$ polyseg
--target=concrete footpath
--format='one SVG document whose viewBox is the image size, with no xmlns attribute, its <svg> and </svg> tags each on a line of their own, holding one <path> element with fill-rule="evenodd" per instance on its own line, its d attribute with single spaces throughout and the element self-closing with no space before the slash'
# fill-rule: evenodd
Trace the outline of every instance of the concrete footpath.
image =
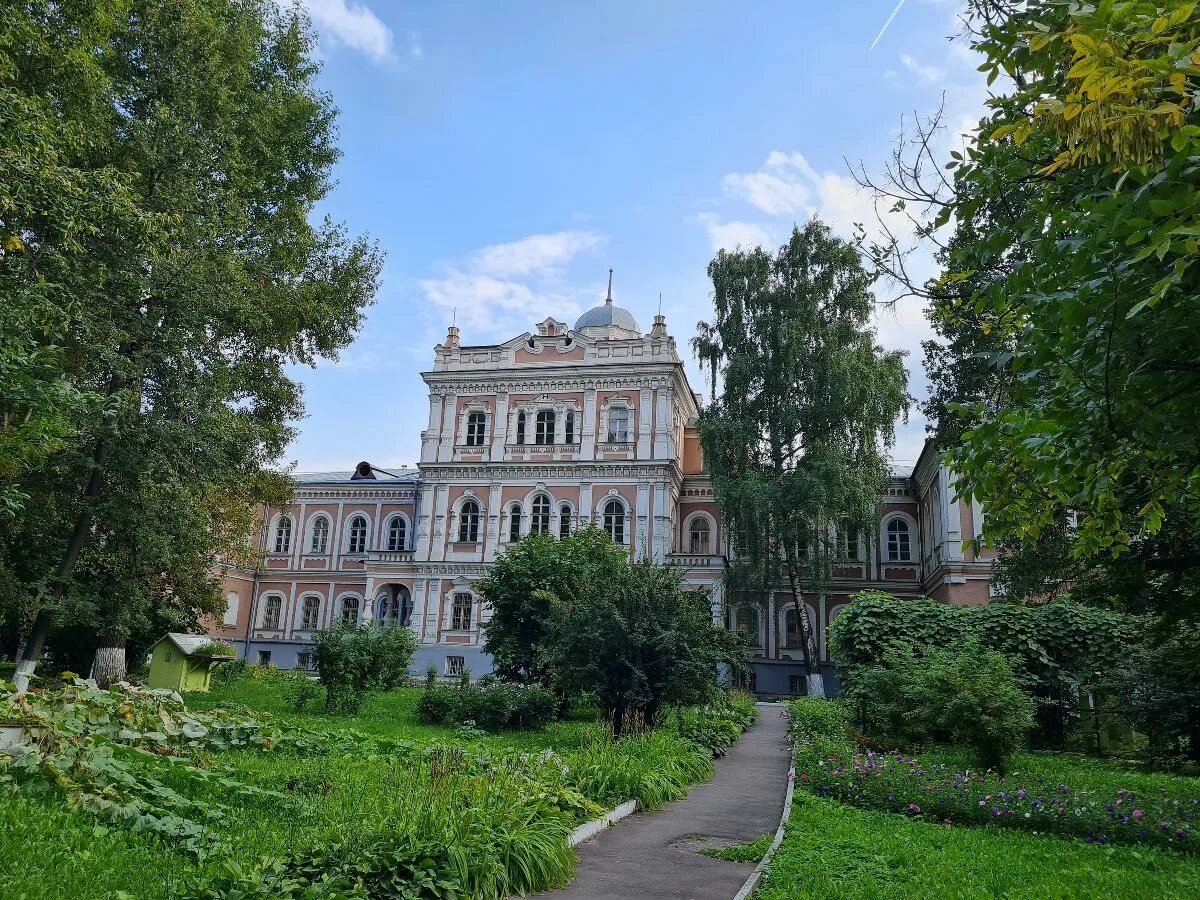
<svg viewBox="0 0 1200 900">
<path fill-rule="evenodd" d="M 682 900 L 732 900 L 757 864 L 728 862 L 704 856 L 697 849 L 746 842 L 775 831 L 781 818 L 790 761 L 786 719 L 779 715 L 784 706 L 759 706 L 759 718 L 723 759 L 715 761 L 715 775 L 709 783 L 693 787 L 685 799 L 650 813 L 642 813 L 626 818 L 579 847 L 580 861 L 574 881 L 566 888 L 537 895 L 555 900 L 623 900 L 630 898 L 678 898 Z"/>
</svg>

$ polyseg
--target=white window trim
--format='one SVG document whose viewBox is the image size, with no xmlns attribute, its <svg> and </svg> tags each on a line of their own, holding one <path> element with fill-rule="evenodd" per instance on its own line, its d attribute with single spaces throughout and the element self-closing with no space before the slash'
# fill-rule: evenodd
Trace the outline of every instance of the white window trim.
<svg viewBox="0 0 1200 900">
<path fill-rule="evenodd" d="M 388 548 L 390 544 L 390 531 L 392 523 L 398 520 L 404 522 L 404 537 L 403 546 L 392 552 L 402 552 L 408 549 L 412 538 L 412 527 L 410 518 L 406 513 L 400 512 L 394 512 L 387 515 L 384 519 L 383 531 L 381 537 L 383 547 Z"/>
<path fill-rule="evenodd" d="M 314 592 L 305 592 L 297 601 L 294 619 L 295 619 L 294 628 L 298 631 L 314 631 L 320 629 L 324 610 L 324 598 L 321 594 Z M 310 598 L 317 598 L 317 611 L 315 623 L 312 627 L 306 627 L 304 623 L 304 609 L 305 601 Z"/>
<path fill-rule="evenodd" d="M 595 509 L 596 518 L 595 522 L 602 530 L 606 530 L 604 526 L 604 511 L 609 502 L 616 500 L 625 510 L 623 535 L 624 541 L 616 546 L 631 547 L 633 544 L 633 520 L 631 504 L 619 493 L 614 489 L 600 497 Z"/>
<path fill-rule="evenodd" d="M 267 555 L 279 557 L 290 556 L 296 547 L 297 530 L 296 523 L 296 516 L 290 513 L 280 512 L 272 518 L 268 533 Z M 285 518 L 291 522 L 288 545 L 286 549 L 278 551 L 276 549 L 279 525 Z"/>
<path fill-rule="evenodd" d="M 720 546 L 715 518 L 708 511 L 698 510 L 688 514 L 684 520 L 682 536 L 683 538 L 681 552 L 690 555 L 713 555 L 717 552 L 715 548 Z M 703 519 L 707 521 L 709 529 L 708 551 L 693 553 L 691 546 L 691 527 L 693 522 L 698 519 Z"/>
<path fill-rule="evenodd" d="M 270 591 L 261 597 L 259 617 L 259 629 L 267 631 L 283 631 L 286 613 L 285 604 L 286 599 L 280 591 Z M 278 598 L 280 605 L 280 612 L 277 624 L 272 626 L 267 624 L 267 614 L 269 602 L 273 598 Z"/>
<path fill-rule="evenodd" d="M 894 511 L 885 515 L 880 522 L 879 534 L 880 558 L 881 565 L 904 566 L 914 566 L 921 557 L 920 550 L 920 536 L 916 521 L 906 512 Z M 909 560 L 893 560 L 889 559 L 888 540 L 888 525 L 895 520 L 902 520 L 908 525 L 909 543 Z"/>
<path fill-rule="evenodd" d="M 449 544 L 460 544 L 464 543 L 475 545 L 484 543 L 487 532 L 487 510 L 482 498 L 469 490 L 456 499 L 450 510 L 450 518 L 448 532 Z M 478 536 L 476 541 L 459 541 L 459 529 L 462 507 L 469 501 L 474 501 L 479 509 Z"/>
<path fill-rule="evenodd" d="M 598 440 L 598 444 L 616 447 L 623 447 L 635 443 L 637 427 L 636 416 L 636 410 L 630 398 L 623 395 L 615 395 L 607 398 L 600 410 L 600 426 L 597 437 L 602 436 L 604 440 Z M 628 428 L 625 441 L 609 441 L 609 420 L 611 411 L 618 408 L 625 409 L 629 412 L 628 423 Z"/>
<path fill-rule="evenodd" d="M 365 511 L 355 510 L 347 513 L 344 518 L 344 523 L 342 531 L 342 556 L 364 556 L 372 550 L 372 543 L 373 525 L 371 515 Z M 364 551 L 351 553 L 350 548 L 353 522 L 356 517 L 362 517 L 366 522 Z"/>
<path fill-rule="evenodd" d="M 332 516 L 324 512 L 316 512 L 309 517 L 305 532 L 303 555 L 324 557 L 330 555 L 333 538 L 333 525 Z M 313 539 L 317 523 L 323 519 L 327 525 L 324 550 L 319 551 L 312 548 Z"/>
</svg>

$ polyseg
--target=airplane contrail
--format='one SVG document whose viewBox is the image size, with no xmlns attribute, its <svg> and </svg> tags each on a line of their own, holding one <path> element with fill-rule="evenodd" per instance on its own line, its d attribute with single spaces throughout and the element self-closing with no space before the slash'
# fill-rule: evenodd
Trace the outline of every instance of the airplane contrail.
<svg viewBox="0 0 1200 900">
<path fill-rule="evenodd" d="M 873 50 L 901 9 L 907 0 L 899 0 L 892 12 L 882 27 L 870 46 L 868 52 Z"/>
</svg>

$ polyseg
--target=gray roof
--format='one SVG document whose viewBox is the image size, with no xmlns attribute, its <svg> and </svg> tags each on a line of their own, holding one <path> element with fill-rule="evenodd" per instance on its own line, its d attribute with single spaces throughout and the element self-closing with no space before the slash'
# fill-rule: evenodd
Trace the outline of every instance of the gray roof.
<svg viewBox="0 0 1200 900">
<path fill-rule="evenodd" d="M 419 472 L 415 469 L 400 468 L 386 473 L 378 469 L 374 469 L 374 479 L 354 479 L 355 470 L 343 471 L 330 471 L 299 473 L 295 473 L 291 476 L 295 482 L 306 484 L 346 483 L 397 482 L 415 481 L 419 479 Z"/>
<path fill-rule="evenodd" d="M 610 300 L 589 310 L 582 315 L 575 324 L 574 330 L 579 331 L 586 327 L 606 327 L 613 326 L 640 333 L 640 329 L 633 315 L 628 311 L 614 305 Z"/>
<path fill-rule="evenodd" d="M 213 638 L 207 635 L 197 635 L 181 633 L 168 633 L 163 637 L 172 641 L 185 655 L 190 656 L 194 654 L 198 649 L 206 644 L 217 643 Z"/>
</svg>

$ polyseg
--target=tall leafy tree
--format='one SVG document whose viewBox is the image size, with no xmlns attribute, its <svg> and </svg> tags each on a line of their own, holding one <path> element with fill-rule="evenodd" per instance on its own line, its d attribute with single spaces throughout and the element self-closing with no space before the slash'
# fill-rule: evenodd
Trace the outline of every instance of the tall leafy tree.
<svg viewBox="0 0 1200 900">
<path fill-rule="evenodd" d="M 970 40 L 997 91 L 975 141 L 952 159 L 949 179 L 920 178 L 913 162 L 926 148 L 913 145 L 907 165 L 894 169 L 887 200 L 914 203 L 930 214 L 919 234 L 931 237 L 953 219 L 957 236 L 945 249 L 935 314 L 954 334 L 941 351 L 945 370 L 979 369 L 979 378 L 949 379 L 943 407 L 961 419 L 961 442 L 947 442 L 962 492 L 986 504 L 985 538 L 1001 546 L 1040 554 L 1039 543 L 1071 514 L 1070 555 L 1088 568 L 1099 566 L 1115 590 L 1120 576 L 1107 561 L 1123 558 L 1161 598 L 1200 597 L 1200 436 L 1194 413 L 1200 402 L 1200 363 L 1195 336 L 1200 329 L 1200 110 L 1200 16 L 1191 0 L 1085 4 L 972 0 L 966 6 Z M 986 330 L 994 352 L 976 355 L 971 329 Z"/>
<path fill-rule="evenodd" d="M 718 687 L 722 667 L 739 667 L 742 649 L 738 635 L 713 624 L 707 592 L 683 590 L 681 570 L 644 561 L 630 564 L 627 554 L 617 551 L 616 566 L 604 573 L 592 571 L 586 598 L 581 601 L 547 595 L 548 615 L 540 655 L 550 672 L 552 685 L 570 696 L 593 691 L 615 735 L 631 728 L 653 727 L 665 705 L 695 704 L 709 699 Z"/>
<path fill-rule="evenodd" d="M 18 619 L 27 622 L 19 681 L 33 671 L 51 627 L 67 606 L 97 611 L 92 627 L 117 646 L 155 605 L 216 610 L 220 601 L 213 573 L 217 560 L 244 552 L 255 502 L 286 500 L 288 481 L 272 471 L 292 433 L 288 423 L 302 412 L 300 391 L 286 367 L 334 355 L 351 340 L 375 291 L 381 258 L 374 246 L 331 222 L 312 222 L 313 207 L 328 193 L 336 152 L 333 102 L 317 86 L 312 29 L 300 13 L 269 0 L 65 0 L 33 0 L 0 11 L 0 191 L 0 277 L 25 329 L 0 348 L 2 402 L 44 423 L 22 447 L 36 464 L 0 469 L 14 514 L 0 524 L 4 568 L 25 587 Z M 6 373 L 5 360 L 19 354 L 43 365 L 19 368 L 28 390 Z M 34 177 L 15 188 L 9 178 Z"/>
<path fill-rule="evenodd" d="M 698 431 L 723 518 L 737 548 L 730 579 L 731 590 L 759 596 L 786 582 L 798 620 L 810 694 L 823 695 L 813 628 L 801 602 L 805 594 L 817 601 L 829 591 L 837 562 L 849 544 L 875 532 L 878 500 L 887 476 L 888 455 L 897 419 L 906 414 L 910 402 L 902 353 L 882 350 L 869 323 L 874 301 L 857 246 L 833 236 L 829 228 L 814 217 L 774 254 L 760 249 L 719 253 L 708 267 L 714 290 L 714 320 L 699 325 L 693 348 L 713 378 L 713 402 L 701 412 Z"/>
</svg>

